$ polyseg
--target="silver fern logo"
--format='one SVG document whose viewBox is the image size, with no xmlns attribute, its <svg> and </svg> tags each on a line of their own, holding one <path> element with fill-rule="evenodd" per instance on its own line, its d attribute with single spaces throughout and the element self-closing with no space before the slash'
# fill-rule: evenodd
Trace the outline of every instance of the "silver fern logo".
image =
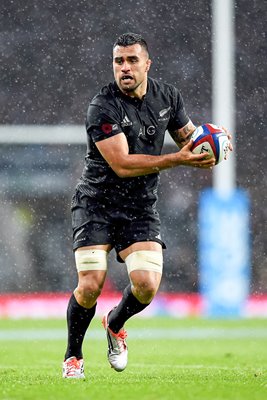
<svg viewBox="0 0 267 400">
<path fill-rule="evenodd" d="M 168 120 L 169 117 L 168 114 L 171 108 L 172 107 L 167 107 L 169 108 L 165 108 L 159 111 L 159 121 L 163 121 Z"/>
<path fill-rule="evenodd" d="M 159 113 L 159 117 L 162 118 L 163 117 L 170 111 L 171 107 L 167 107 L 169 108 L 162 109 Z"/>
</svg>

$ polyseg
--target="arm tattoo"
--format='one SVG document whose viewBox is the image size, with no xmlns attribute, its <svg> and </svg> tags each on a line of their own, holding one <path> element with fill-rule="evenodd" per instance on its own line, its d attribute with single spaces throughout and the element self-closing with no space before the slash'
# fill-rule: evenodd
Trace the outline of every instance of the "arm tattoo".
<svg viewBox="0 0 267 400">
<path fill-rule="evenodd" d="M 196 128 L 192 122 L 190 121 L 189 123 L 182 128 L 175 131 L 170 132 L 170 134 L 173 139 L 179 147 L 183 147 L 190 139 L 193 133 Z"/>
</svg>

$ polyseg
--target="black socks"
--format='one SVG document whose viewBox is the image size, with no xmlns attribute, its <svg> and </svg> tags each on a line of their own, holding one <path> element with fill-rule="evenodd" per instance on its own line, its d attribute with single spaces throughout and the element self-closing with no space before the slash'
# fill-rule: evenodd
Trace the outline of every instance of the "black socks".
<svg viewBox="0 0 267 400">
<path fill-rule="evenodd" d="M 65 359 L 74 356 L 78 359 L 83 358 L 82 351 L 82 345 L 84 338 L 86 332 L 93 317 L 94 317 L 96 309 L 96 305 L 89 309 L 85 308 L 77 303 L 77 302 L 73 293 L 68 304 L 67 312 L 68 340 L 67 350 L 65 355 Z M 145 309 L 150 304 L 141 304 L 132 293 L 130 284 L 124 290 L 122 299 L 116 308 L 111 311 L 108 320 L 110 329 L 115 333 L 118 333 L 125 323 L 129 318 Z"/>
<path fill-rule="evenodd" d="M 124 290 L 122 299 L 116 308 L 112 310 L 108 317 L 108 321 L 109 327 L 114 333 L 118 333 L 121 328 L 122 328 L 124 324 L 129 318 L 145 309 L 149 304 L 144 304 L 140 303 L 136 297 L 132 293 L 131 289 L 131 285 L 128 285 Z"/>
<path fill-rule="evenodd" d="M 67 310 L 68 339 L 67 352 L 66 350 L 65 359 L 74 356 L 78 359 L 82 358 L 82 345 L 85 334 L 88 327 L 91 321 L 95 314 L 96 308 L 96 304 L 90 309 L 85 308 L 77 303 L 77 302 L 73 293 L 70 299 Z"/>
</svg>

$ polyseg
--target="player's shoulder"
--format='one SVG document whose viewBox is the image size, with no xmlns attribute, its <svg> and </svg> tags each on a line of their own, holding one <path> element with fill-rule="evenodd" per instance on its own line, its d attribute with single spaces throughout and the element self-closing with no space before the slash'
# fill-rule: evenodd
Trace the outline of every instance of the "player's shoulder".
<svg viewBox="0 0 267 400">
<path fill-rule="evenodd" d="M 116 92 L 116 86 L 112 83 L 111 83 L 101 88 L 99 92 L 93 97 L 89 104 L 87 111 L 87 120 L 94 121 L 99 119 L 101 115 L 109 116 L 116 119 L 119 119 L 122 113 L 122 108 L 120 103 L 118 99 L 118 96 Z"/>
<path fill-rule="evenodd" d="M 155 79 L 148 77 L 149 87 L 153 94 L 159 93 L 165 96 L 169 96 L 171 97 L 176 96 L 179 94 L 179 90 L 173 85 L 169 83 L 159 80 Z"/>
<path fill-rule="evenodd" d="M 89 104 L 92 105 L 97 105 L 102 106 L 106 105 L 115 101 L 116 97 L 116 91 L 113 83 L 109 83 L 109 84 L 102 87 L 99 91 L 92 99 Z"/>
</svg>

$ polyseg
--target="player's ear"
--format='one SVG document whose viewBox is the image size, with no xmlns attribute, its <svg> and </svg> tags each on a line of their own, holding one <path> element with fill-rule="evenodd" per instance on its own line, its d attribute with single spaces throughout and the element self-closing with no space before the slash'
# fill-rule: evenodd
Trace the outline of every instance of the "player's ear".
<svg viewBox="0 0 267 400">
<path fill-rule="evenodd" d="M 146 72 L 148 72 L 152 63 L 152 62 L 149 58 L 146 62 L 147 66 L 146 64 Z"/>
</svg>

